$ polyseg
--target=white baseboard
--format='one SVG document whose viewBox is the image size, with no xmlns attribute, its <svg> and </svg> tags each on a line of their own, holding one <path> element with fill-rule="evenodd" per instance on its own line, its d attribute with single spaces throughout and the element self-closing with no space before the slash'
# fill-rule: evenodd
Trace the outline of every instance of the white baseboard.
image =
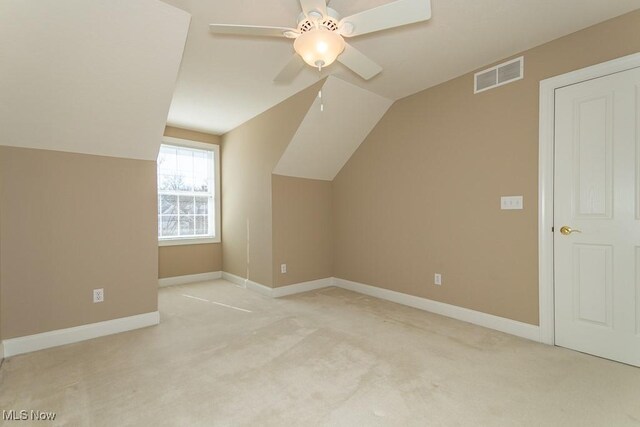
<svg viewBox="0 0 640 427">
<path fill-rule="evenodd" d="M 226 280 L 237 285 L 242 287 L 246 287 L 247 283 L 247 279 L 241 277 L 230 273 L 224 272 L 222 272 L 222 279 Z"/>
<path fill-rule="evenodd" d="M 322 279 L 305 282 L 274 288 L 272 290 L 272 297 L 276 298 L 310 291 L 324 288 L 333 286 L 333 278 L 326 278 Z"/>
<path fill-rule="evenodd" d="M 540 327 L 513 320 L 424 298 L 337 278 L 328 278 L 276 288 L 272 288 L 228 273 L 223 272 L 221 277 L 232 282 L 263 295 L 276 298 L 333 286 L 419 309 L 452 318 L 492 329 L 542 343 L 540 332 Z"/>
<path fill-rule="evenodd" d="M 3 357 L 9 357 L 44 349 L 73 343 L 132 330 L 160 324 L 159 311 L 148 313 L 69 328 L 63 329 L 32 335 L 4 340 L 1 345 L 4 347 Z"/>
<path fill-rule="evenodd" d="M 263 295 L 274 298 L 278 298 L 286 296 L 310 291 L 333 286 L 333 278 L 327 278 L 305 282 L 274 288 L 246 279 L 240 277 L 226 272 L 222 272 L 222 278 L 233 283 Z"/>
<path fill-rule="evenodd" d="M 269 287 L 256 282 L 254 282 L 250 280 L 246 280 L 246 288 L 253 291 L 269 297 L 273 297 L 273 292 L 272 294 L 273 289 Z"/>
<path fill-rule="evenodd" d="M 334 286 L 378 298 L 419 309 L 481 326 L 514 335 L 531 340 L 541 342 L 539 326 L 532 325 L 513 320 L 492 315 L 444 303 L 372 286 L 337 278 L 333 278 L 333 282 Z"/>
<path fill-rule="evenodd" d="M 208 281 L 222 278 L 222 272 L 218 271 L 219 272 L 211 272 L 196 274 L 164 278 L 158 280 L 159 287 L 165 287 L 185 284 L 192 283 Z"/>
</svg>

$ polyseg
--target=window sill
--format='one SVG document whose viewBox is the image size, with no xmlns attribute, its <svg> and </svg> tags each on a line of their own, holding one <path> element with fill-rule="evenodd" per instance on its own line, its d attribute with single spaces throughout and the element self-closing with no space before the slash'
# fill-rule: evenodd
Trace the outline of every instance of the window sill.
<svg viewBox="0 0 640 427">
<path fill-rule="evenodd" d="M 220 239 L 214 237 L 212 238 L 186 238 L 168 239 L 158 240 L 158 246 L 161 247 L 168 246 L 191 245 L 205 244 L 220 243 Z"/>
</svg>

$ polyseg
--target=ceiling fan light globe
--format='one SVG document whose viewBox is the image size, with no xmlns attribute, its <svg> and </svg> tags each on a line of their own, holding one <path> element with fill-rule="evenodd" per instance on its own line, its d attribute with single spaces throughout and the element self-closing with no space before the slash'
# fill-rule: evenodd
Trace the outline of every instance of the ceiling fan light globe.
<svg viewBox="0 0 640 427">
<path fill-rule="evenodd" d="M 316 68 L 318 63 L 322 63 L 324 67 L 331 65 L 344 50 L 345 46 L 344 38 L 335 32 L 327 30 L 323 28 L 318 28 L 303 33 L 294 41 L 294 49 L 303 59 L 307 64 Z"/>
<path fill-rule="evenodd" d="M 323 54 L 326 53 L 328 49 L 328 45 L 323 41 L 319 41 L 316 45 L 315 50 L 319 53 Z"/>
</svg>

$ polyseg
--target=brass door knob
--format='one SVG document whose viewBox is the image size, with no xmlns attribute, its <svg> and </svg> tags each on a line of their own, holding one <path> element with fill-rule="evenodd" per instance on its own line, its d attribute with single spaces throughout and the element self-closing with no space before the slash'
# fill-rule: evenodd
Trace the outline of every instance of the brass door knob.
<svg viewBox="0 0 640 427">
<path fill-rule="evenodd" d="M 561 226 L 560 233 L 563 235 L 569 235 L 573 233 L 581 233 L 581 230 L 575 229 L 570 228 L 572 227 L 567 226 L 563 226 L 562 228 Z"/>
</svg>

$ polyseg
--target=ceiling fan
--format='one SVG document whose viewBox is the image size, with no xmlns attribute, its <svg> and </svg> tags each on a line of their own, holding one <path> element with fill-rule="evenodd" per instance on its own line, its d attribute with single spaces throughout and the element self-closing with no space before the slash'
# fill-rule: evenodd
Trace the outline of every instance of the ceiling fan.
<svg viewBox="0 0 640 427">
<path fill-rule="evenodd" d="M 273 81 L 280 82 L 289 82 L 301 71 L 305 63 L 320 70 L 330 65 L 336 60 L 344 65 L 367 81 L 381 72 L 382 68 L 362 53 L 346 43 L 344 39 L 430 19 L 431 15 L 430 0 L 399 0 L 343 18 L 333 9 L 328 7 L 325 0 L 300 0 L 302 10 L 296 28 L 221 24 L 210 24 L 210 31 L 214 33 L 235 35 L 283 37 L 294 39 L 294 49 L 296 53 Z"/>
</svg>

